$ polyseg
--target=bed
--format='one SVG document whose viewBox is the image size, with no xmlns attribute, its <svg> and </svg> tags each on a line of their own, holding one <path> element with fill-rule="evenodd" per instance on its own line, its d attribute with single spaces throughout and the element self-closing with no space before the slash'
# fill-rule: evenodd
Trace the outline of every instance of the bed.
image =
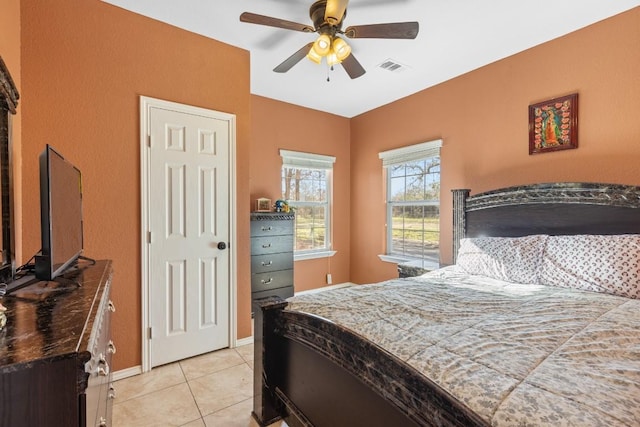
<svg viewBox="0 0 640 427">
<path fill-rule="evenodd" d="M 587 426 L 640 425 L 640 411 L 640 187 L 589 183 L 555 183 L 511 187 L 474 195 L 468 190 L 453 190 L 455 265 L 420 276 L 294 297 L 286 301 L 275 297 L 256 301 L 256 316 L 253 417 L 263 426 L 282 418 L 291 426 L 465 426 L 568 425 Z"/>
</svg>

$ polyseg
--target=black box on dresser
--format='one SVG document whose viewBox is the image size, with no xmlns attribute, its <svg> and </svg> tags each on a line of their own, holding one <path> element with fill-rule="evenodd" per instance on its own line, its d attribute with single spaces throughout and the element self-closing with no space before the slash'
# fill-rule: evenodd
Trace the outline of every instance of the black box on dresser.
<svg viewBox="0 0 640 427">
<path fill-rule="evenodd" d="M 59 427 L 110 426 L 112 404 L 115 393 L 111 385 L 111 359 L 116 350 L 111 338 L 111 315 L 116 310 L 110 299 L 112 272 L 111 261 L 101 260 L 90 266 L 82 267 L 67 281 L 36 282 L 4 298 L 1 303 L 6 307 L 7 322 L 0 334 L 0 427 L 43 426 Z"/>
</svg>

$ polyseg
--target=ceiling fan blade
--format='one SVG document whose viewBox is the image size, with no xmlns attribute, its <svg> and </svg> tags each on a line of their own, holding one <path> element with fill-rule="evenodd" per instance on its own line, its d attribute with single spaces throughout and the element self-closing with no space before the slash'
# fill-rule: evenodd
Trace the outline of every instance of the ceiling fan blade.
<svg viewBox="0 0 640 427">
<path fill-rule="evenodd" d="M 274 27 L 303 32 L 315 32 L 315 29 L 307 25 L 294 22 L 248 12 L 245 12 L 240 15 L 240 21 L 243 22 Z"/>
<path fill-rule="evenodd" d="M 300 49 L 280 64 L 275 68 L 274 67 L 273 72 L 284 73 L 288 71 L 295 65 L 304 58 L 305 58 L 307 54 L 313 45 L 313 41 Z"/>
<path fill-rule="evenodd" d="M 342 66 L 350 77 L 352 79 L 358 78 L 366 73 L 365 69 L 361 65 L 354 56 L 355 55 L 351 54 L 341 62 Z"/>
<path fill-rule="evenodd" d="M 344 32 L 345 35 L 350 38 L 372 38 L 395 39 L 415 39 L 419 30 L 419 22 L 402 22 L 400 23 L 390 23 L 365 25 L 349 26 Z"/>
<path fill-rule="evenodd" d="M 337 25 L 341 22 L 343 18 L 348 4 L 348 0 L 327 0 L 326 4 L 325 13 L 324 17 L 325 21 L 332 25 Z"/>
</svg>

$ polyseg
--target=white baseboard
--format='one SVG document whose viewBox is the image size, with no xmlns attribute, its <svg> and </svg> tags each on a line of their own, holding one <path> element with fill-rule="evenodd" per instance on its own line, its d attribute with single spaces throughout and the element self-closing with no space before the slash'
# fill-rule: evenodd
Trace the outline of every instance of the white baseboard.
<svg viewBox="0 0 640 427">
<path fill-rule="evenodd" d="M 112 372 L 112 381 L 116 381 L 137 375 L 141 374 L 142 372 L 142 367 L 143 366 L 140 365 L 136 366 L 117 371 Z"/>
<path fill-rule="evenodd" d="M 334 285 L 326 286 L 314 289 L 297 292 L 295 292 L 295 295 L 300 295 L 316 293 L 347 287 L 353 286 L 356 284 L 349 282 L 345 282 L 343 283 Z"/>
<path fill-rule="evenodd" d="M 240 346 L 252 344 L 254 341 L 253 336 L 250 336 L 245 338 L 239 339 L 236 340 L 234 347 L 240 347 Z"/>
<path fill-rule="evenodd" d="M 117 371 L 112 372 L 112 381 L 116 381 L 134 376 L 143 373 L 142 365 L 136 366 Z M 253 336 L 248 337 L 236 340 L 234 347 L 239 347 L 244 345 L 248 345 L 253 343 Z"/>
</svg>

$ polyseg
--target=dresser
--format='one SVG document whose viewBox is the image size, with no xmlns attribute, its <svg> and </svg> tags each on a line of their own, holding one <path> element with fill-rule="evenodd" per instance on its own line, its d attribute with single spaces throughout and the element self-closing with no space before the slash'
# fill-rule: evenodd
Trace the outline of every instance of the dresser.
<svg viewBox="0 0 640 427">
<path fill-rule="evenodd" d="M 295 217 L 293 213 L 271 213 L 253 212 L 251 216 L 251 278 L 252 300 L 276 295 L 286 299 L 294 294 L 293 272 L 294 222 Z"/>
<path fill-rule="evenodd" d="M 2 299 L 2 303 L 6 308 L 7 323 L 0 333 L 0 427 L 36 426 L 41 427 L 110 426 L 112 401 L 115 396 L 111 383 L 111 359 L 116 350 L 111 338 L 111 317 L 115 308 L 109 297 L 112 274 L 111 262 L 103 259 L 90 266 L 83 261 L 79 269 L 62 281 L 36 282 Z"/>
</svg>

